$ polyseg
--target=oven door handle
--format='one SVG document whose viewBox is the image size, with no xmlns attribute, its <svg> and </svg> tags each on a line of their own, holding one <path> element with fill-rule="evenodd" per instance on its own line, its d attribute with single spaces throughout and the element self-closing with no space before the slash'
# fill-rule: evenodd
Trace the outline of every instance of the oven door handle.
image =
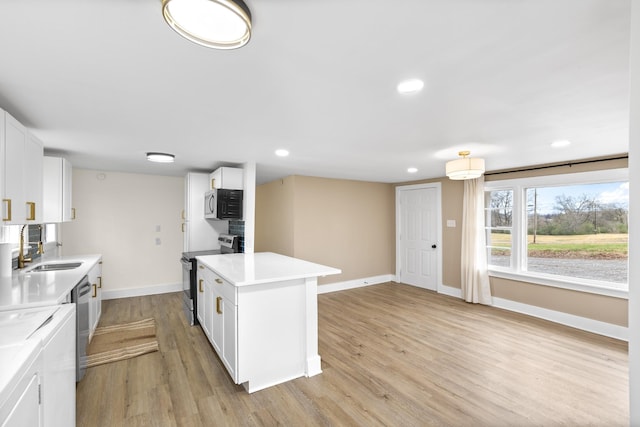
<svg viewBox="0 0 640 427">
<path fill-rule="evenodd" d="M 190 271 L 191 269 L 192 271 L 192 264 L 191 262 L 184 259 L 181 259 L 181 261 L 183 268 Z"/>
</svg>

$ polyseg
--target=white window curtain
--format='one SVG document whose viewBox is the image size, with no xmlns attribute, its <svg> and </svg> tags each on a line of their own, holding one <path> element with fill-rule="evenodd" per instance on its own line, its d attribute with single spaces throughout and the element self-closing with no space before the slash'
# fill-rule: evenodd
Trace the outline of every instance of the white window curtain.
<svg viewBox="0 0 640 427">
<path fill-rule="evenodd" d="M 461 256 L 462 290 L 462 296 L 465 301 L 472 303 L 478 303 L 488 305 L 492 304 L 489 278 L 488 273 L 484 224 L 484 177 L 464 180 L 464 195 L 463 210 Z"/>
</svg>

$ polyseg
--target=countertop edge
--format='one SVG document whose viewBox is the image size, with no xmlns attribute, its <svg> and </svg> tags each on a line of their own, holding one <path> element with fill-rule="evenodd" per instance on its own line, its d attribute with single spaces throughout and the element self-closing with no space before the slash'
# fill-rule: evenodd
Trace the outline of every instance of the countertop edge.
<svg viewBox="0 0 640 427">
<path fill-rule="evenodd" d="M 242 254 L 252 256 L 263 254 L 276 255 L 283 260 L 287 259 L 292 262 L 300 262 L 308 264 L 310 268 L 307 272 L 288 275 L 281 275 L 251 280 L 240 280 L 211 262 L 215 257 L 223 257 L 229 255 L 233 257 L 241 254 L 229 254 L 200 256 L 196 257 L 197 260 L 236 287 L 240 287 L 265 284 L 284 281 L 303 279 L 314 277 L 322 277 L 330 275 L 341 274 L 341 270 L 336 268 L 323 265 L 304 260 L 270 252 L 263 252 L 252 254 Z M 311 269 L 316 267 L 319 269 Z"/>
</svg>

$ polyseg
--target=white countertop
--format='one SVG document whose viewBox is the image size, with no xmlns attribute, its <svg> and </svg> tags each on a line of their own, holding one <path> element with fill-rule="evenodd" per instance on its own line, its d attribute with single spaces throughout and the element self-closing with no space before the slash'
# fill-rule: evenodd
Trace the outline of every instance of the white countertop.
<svg viewBox="0 0 640 427">
<path fill-rule="evenodd" d="M 213 270 L 230 283 L 236 286 L 243 286 L 321 276 L 340 274 L 342 270 L 270 252 L 261 252 L 263 253 L 210 255 L 196 257 L 197 261 Z"/>
<path fill-rule="evenodd" d="M 47 259 L 34 264 L 30 264 L 22 270 L 15 270 L 12 277 L 0 278 L 0 311 L 10 310 L 59 304 L 65 301 L 70 292 L 100 259 L 102 255 L 82 255 Z M 37 272 L 30 272 L 30 270 L 40 264 L 58 262 L 83 262 L 80 267 L 68 270 Z"/>
</svg>

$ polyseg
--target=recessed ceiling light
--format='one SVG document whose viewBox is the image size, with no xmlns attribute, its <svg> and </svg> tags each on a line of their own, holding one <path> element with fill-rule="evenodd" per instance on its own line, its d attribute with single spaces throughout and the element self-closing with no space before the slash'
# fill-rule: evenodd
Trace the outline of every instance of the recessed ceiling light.
<svg viewBox="0 0 640 427">
<path fill-rule="evenodd" d="M 176 155 L 166 153 L 154 152 L 148 152 L 147 154 L 146 152 L 147 160 L 148 160 L 152 162 L 165 163 L 170 163 L 174 162 L 175 156 Z"/>
<path fill-rule="evenodd" d="M 403 94 L 407 94 L 416 93 L 423 89 L 424 85 L 423 81 L 419 79 L 410 79 L 401 82 L 397 85 L 397 89 L 399 93 Z"/>
<path fill-rule="evenodd" d="M 285 157 L 289 155 L 289 151 L 285 149 L 279 149 L 275 151 L 275 154 L 280 157 Z"/>
<path fill-rule="evenodd" d="M 418 169 L 414 167 L 409 167 L 407 170 L 408 173 L 417 173 Z"/>
<path fill-rule="evenodd" d="M 571 141 L 567 140 L 556 140 L 551 143 L 551 147 L 556 148 L 566 147 L 570 145 L 571 143 Z"/>
</svg>

